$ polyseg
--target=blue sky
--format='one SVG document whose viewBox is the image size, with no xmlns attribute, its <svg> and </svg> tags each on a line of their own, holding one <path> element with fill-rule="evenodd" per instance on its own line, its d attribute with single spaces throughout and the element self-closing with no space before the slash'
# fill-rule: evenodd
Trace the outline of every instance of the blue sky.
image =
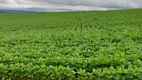
<svg viewBox="0 0 142 80">
<path fill-rule="evenodd" d="M 116 9 L 133 8 L 142 8 L 142 0 L 0 0 L 0 8 L 3 9 L 35 9 L 41 11 L 47 11 L 51 10 L 53 11 L 74 10 L 105 10 Z"/>
</svg>

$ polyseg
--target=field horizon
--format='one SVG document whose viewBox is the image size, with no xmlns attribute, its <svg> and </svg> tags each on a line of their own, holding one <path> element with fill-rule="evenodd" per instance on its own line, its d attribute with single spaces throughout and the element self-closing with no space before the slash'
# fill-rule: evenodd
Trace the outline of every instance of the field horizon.
<svg viewBox="0 0 142 80">
<path fill-rule="evenodd" d="M 108 9 L 104 10 L 68 10 L 64 9 L 66 10 L 63 9 L 63 11 L 62 10 L 60 11 L 61 10 L 56 10 L 54 11 L 50 10 L 44 11 L 43 9 L 37 8 L 31 8 L 17 9 L 9 9 L 5 8 L 7 9 L 3 8 L 0 8 L 0 13 L 5 13 L 3 12 L 8 13 L 16 12 L 14 13 L 18 12 L 22 12 L 20 13 L 25 12 L 23 13 L 27 12 L 36 13 L 37 12 L 41 13 L 46 12 L 44 13 L 48 12 L 46 13 L 54 12 L 54 13 L 58 12 L 85 12 L 98 11 L 115 11 L 122 10 L 120 11 L 125 10 L 135 10 L 142 9 L 142 8 L 131 8 L 117 9 L 110 9 L 106 10 Z"/>
</svg>

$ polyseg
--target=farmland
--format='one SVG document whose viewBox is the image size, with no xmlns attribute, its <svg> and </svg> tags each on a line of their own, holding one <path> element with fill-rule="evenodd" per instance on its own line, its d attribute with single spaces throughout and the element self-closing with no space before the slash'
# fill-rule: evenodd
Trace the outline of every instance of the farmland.
<svg viewBox="0 0 142 80">
<path fill-rule="evenodd" d="M 52 12 L 46 13 L 42 12 L 32 13 L 4 13 L 0 14 L 0 80 L 5 80 L 9 79 L 16 80 L 88 80 L 134 80 L 140 80 L 140 76 L 142 76 L 142 9 L 132 9 L 128 10 L 124 10 L 104 11 L 72 12 Z"/>
</svg>

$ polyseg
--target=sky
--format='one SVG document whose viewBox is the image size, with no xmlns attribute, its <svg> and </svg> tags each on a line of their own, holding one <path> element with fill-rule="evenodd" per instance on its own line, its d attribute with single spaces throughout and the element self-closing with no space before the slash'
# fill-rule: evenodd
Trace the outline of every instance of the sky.
<svg viewBox="0 0 142 80">
<path fill-rule="evenodd" d="M 119 9 L 136 8 L 142 8 L 142 0 L 0 0 L 0 9 L 25 9 L 41 11 L 60 11 L 77 10 L 104 10 Z"/>
</svg>

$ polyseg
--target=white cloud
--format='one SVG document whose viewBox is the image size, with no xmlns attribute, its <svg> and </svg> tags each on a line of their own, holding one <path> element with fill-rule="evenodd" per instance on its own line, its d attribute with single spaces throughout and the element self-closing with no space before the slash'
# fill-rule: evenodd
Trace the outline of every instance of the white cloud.
<svg viewBox="0 0 142 80">
<path fill-rule="evenodd" d="M 57 9 L 61 10 L 59 9 L 64 10 L 62 9 L 67 10 L 94 10 L 98 9 L 96 10 L 110 9 L 114 9 L 129 8 L 141 8 L 142 6 L 142 0 L 0 0 L 0 8 L 17 8 L 15 9 L 20 8 L 36 8 L 40 9 L 38 8 L 45 10 L 45 11 L 49 9 L 51 10 L 51 9 L 55 10 L 54 9 L 58 10 Z"/>
</svg>

